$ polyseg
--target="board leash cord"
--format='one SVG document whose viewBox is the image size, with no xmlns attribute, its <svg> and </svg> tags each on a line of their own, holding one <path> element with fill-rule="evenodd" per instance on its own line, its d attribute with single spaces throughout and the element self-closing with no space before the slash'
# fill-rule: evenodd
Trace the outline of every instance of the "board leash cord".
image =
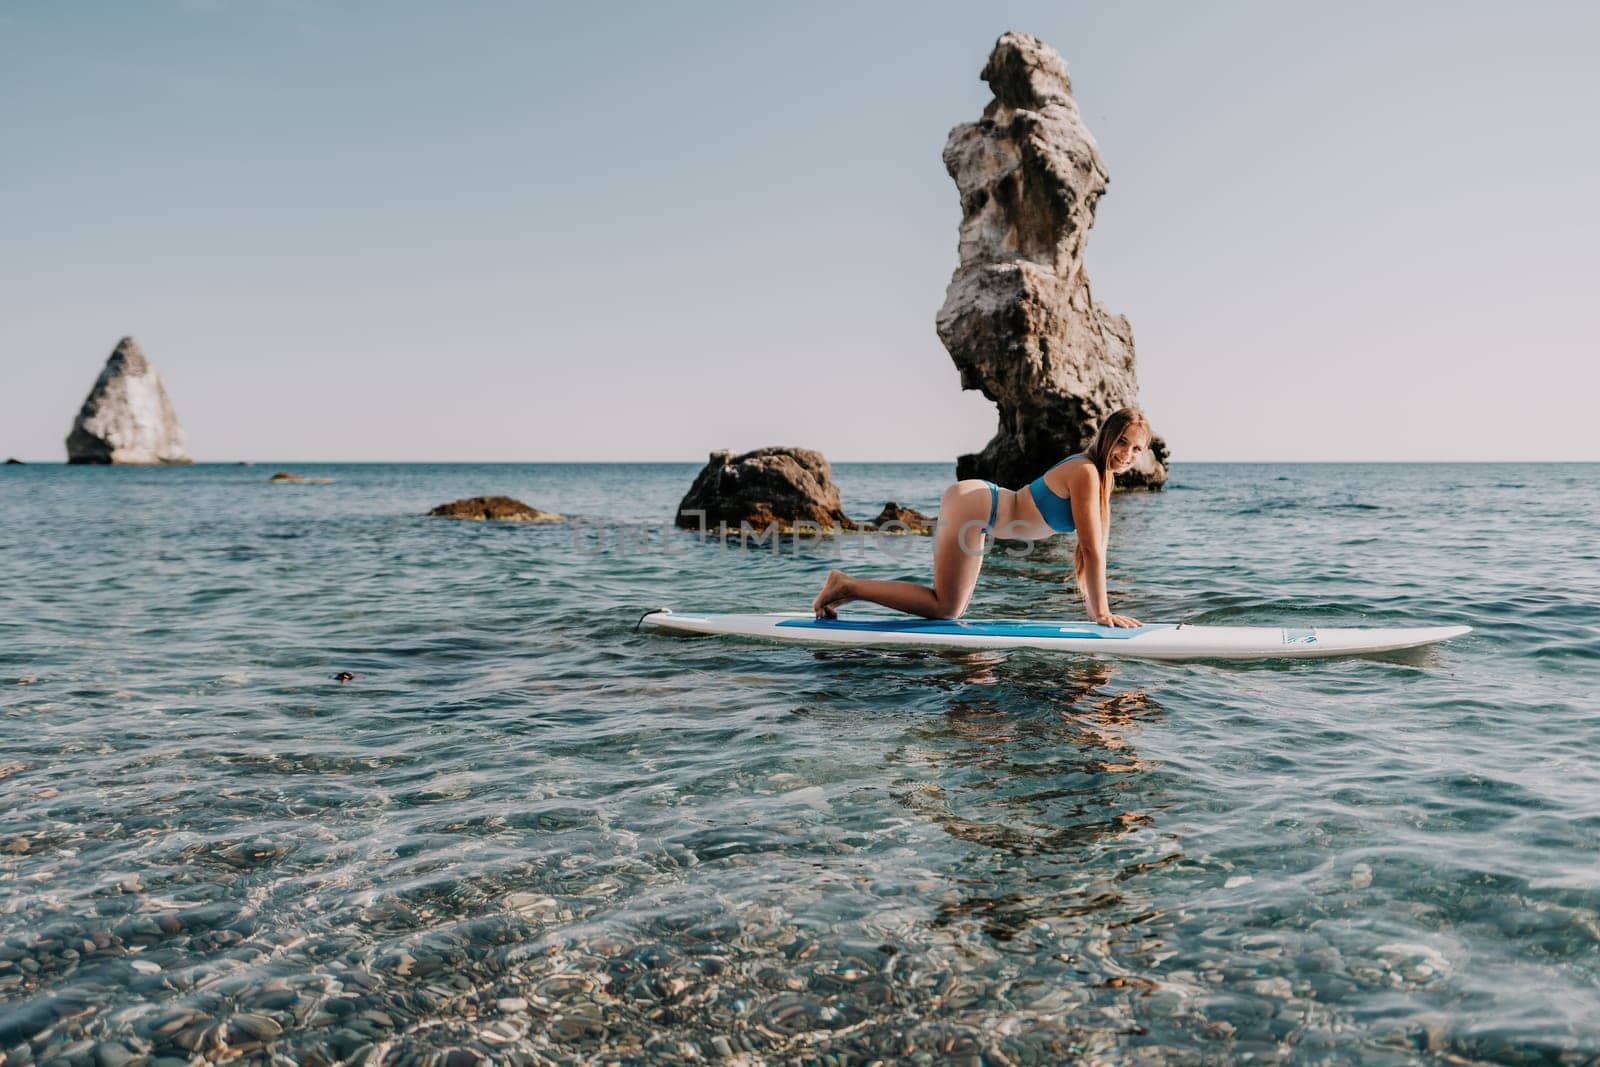
<svg viewBox="0 0 1600 1067">
<path fill-rule="evenodd" d="M 639 618 L 633 628 L 634 633 L 640 632 L 641 627 L 645 619 L 653 615 L 660 614 L 672 614 L 671 609 L 667 607 L 657 607 L 644 612 Z"/>
</svg>

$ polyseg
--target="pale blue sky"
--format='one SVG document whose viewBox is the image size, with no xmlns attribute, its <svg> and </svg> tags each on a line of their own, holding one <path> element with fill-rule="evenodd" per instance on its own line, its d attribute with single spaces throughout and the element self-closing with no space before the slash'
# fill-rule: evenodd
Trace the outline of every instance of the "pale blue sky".
<svg viewBox="0 0 1600 1067">
<path fill-rule="evenodd" d="M 199 460 L 702 460 L 709 450 L 794 443 L 846 460 L 949 460 L 988 441 L 993 407 L 959 383 L 932 325 L 956 258 L 957 197 L 939 157 L 949 127 L 977 117 L 989 94 L 977 75 L 995 38 L 1009 28 L 1034 32 L 1062 52 L 1113 178 L 1086 256 L 1096 297 L 1133 321 L 1145 408 L 1180 460 L 1600 459 L 1596 249 L 1600 249 L 1600 88 L 1592 72 L 1600 6 L 1580 3 L 804 3 L 62 3 L 9 0 L 0 18 L 0 456 L 59 461 L 72 417 L 117 338 L 133 333 L 162 372 Z"/>
</svg>

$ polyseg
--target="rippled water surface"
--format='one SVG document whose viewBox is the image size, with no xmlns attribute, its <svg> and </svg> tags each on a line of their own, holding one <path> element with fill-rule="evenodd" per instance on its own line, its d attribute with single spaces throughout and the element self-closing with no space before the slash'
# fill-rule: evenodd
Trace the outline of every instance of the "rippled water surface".
<svg viewBox="0 0 1600 1067">
<path fill-rule="evenodd" d="M 263 466 L 167 470 L 0 467 L 0 1064 L 158 1064 L 234 1059 L 284 1063 L 803 1062 L 1594 1062 L 1600 1040 L 1600 466 L 1180 465 L 1168 493 L 1116 500 L 1111 556 L 1115 604 L 1148 621 L 1374 625 L 1471 623 L 1474 634 L 1429 651 L 1380 658 L 1247 665 L 1108 662 L 1027 652 L 975 655 L 805 649 L 635 634 L 642 611 L 802 609 L 830 567 L 926 580 L 927 539 L 731 549 L 660 528 L 694 475 L 694 465 L 297 466 L 332 485 L 269 485 Z M 1067 540 L 988 562 L 970 614 L 1077 617 Z M 865 518 L 891 498 L 931 511 L 951 471 L 942 465 L 838 465 L 847 511 Z M 500 492 L 583 521 L 536 527 L 424 519 L 435 503 Z"/>
</svg>

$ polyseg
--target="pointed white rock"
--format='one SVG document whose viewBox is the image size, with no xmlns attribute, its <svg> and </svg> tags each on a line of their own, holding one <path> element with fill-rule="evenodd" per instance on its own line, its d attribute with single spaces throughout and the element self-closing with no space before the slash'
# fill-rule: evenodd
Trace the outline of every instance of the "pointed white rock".
<svg viewBox="0 0 1600 1067">
<path fill-rule="evenodd" d="M 111 354 L 81 409 L 67 439 L 68 462 L 74 464 L 186 464 L 194 462 L 188 452 L 185 435 L 160 378 L 132 337 L 124 337 Z"/>
</svg>

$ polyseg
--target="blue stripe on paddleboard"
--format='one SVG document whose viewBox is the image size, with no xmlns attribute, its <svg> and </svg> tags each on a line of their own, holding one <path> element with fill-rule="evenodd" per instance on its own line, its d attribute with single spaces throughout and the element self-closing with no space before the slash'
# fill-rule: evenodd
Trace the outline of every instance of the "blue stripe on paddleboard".
<svg viewBox="0 0 1600 1067">
<path fill-rule="evenodd" d="M 914 619 L 869 620 L 865 619 L 819 619 L 797 618 L 776 622 L 777 627 L 823 630 L 840 630 L 862 632 L 955 635 L 994 637 L 1124 640 L 1150 631 L 1172 628 L 1168 626 L 1145 626 L 1130 628 L 1085 628 L 1055 624 L 1013 621 L 977 621 Z"/>
</svg>

